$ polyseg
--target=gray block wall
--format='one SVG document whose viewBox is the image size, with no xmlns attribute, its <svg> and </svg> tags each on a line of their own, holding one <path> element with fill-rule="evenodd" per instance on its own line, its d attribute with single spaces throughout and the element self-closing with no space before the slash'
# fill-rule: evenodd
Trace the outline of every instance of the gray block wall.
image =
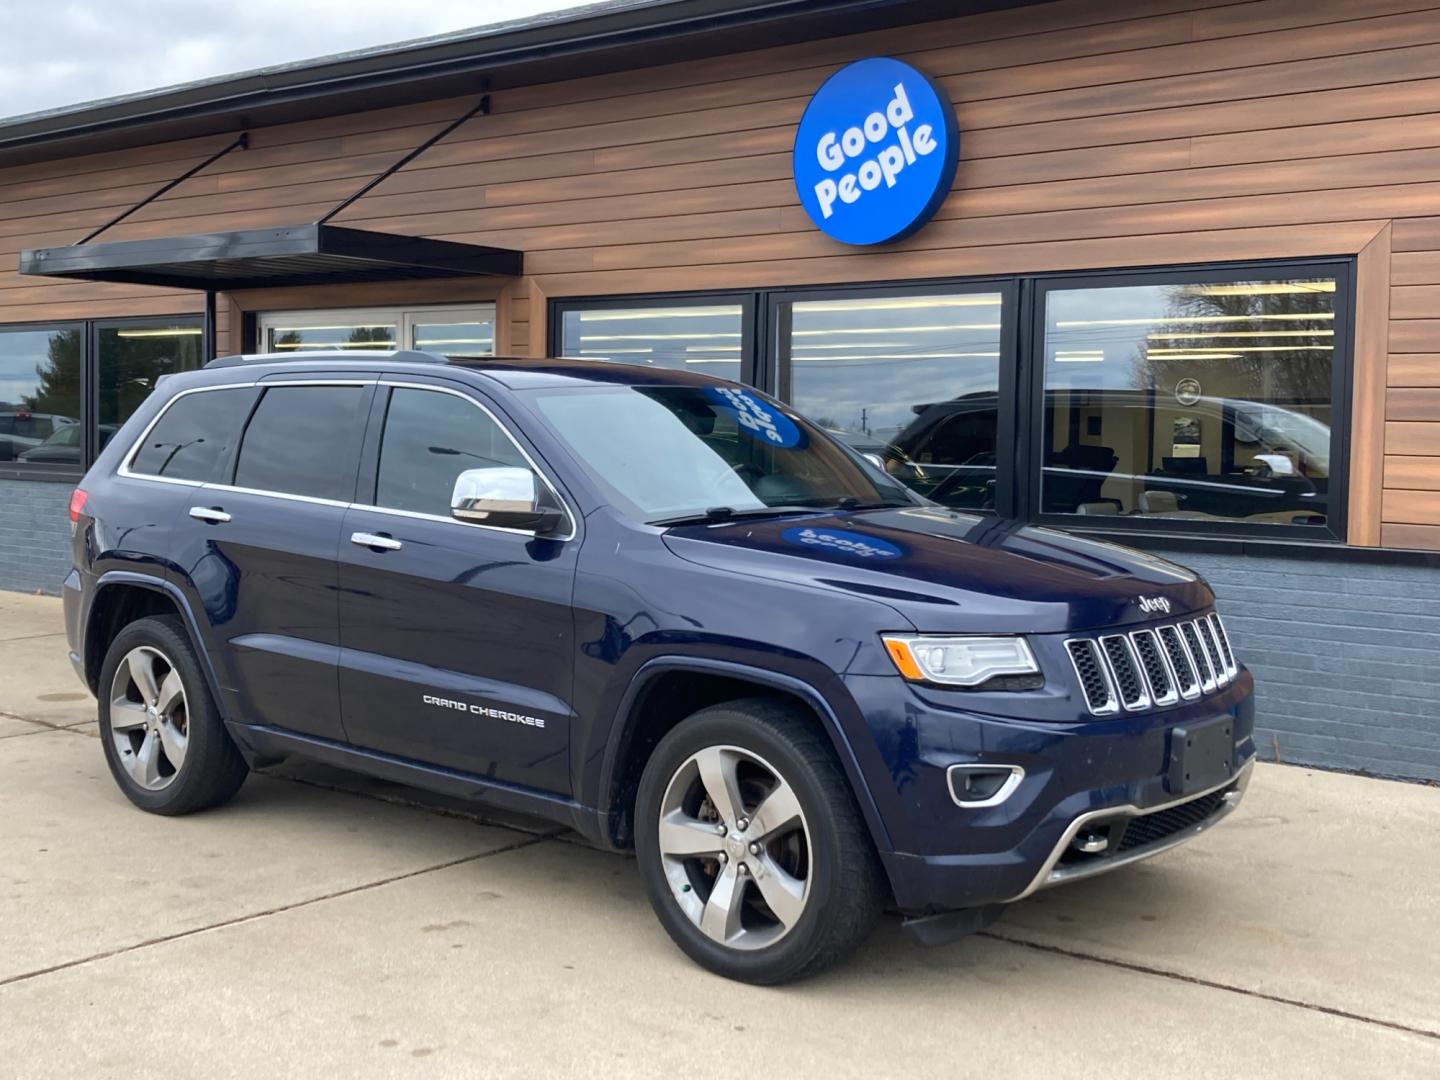
<svg viewBox="0 0 1440 1080">
<path fill-rule="evenodd" d="M 68 506 L 73 484 L 0 479 L 0 589 L 33 593 L 38 590 L 50 595 L 59 595 L 62 581 L 70 566 L 70 539 Z"/>
<path fill-rule="evenodd" d="M 1287 762 L 1440 782 L 1440 570 L 1423 566 L 1381 566 L 1325 559 L 1321 553 L 1306 559 L 1254 557 L 1186 553 L 1165 556 L 1196 569 L 1211 582 L 1237 657 L 1251 668 L 1257 683 L 1257 743 L 1262 759 Z"/>
</svg>

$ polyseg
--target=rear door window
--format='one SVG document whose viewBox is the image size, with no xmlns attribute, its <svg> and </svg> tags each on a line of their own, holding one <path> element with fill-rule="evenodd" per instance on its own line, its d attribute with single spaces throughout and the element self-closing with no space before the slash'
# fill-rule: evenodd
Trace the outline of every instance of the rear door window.
<svg viewBox="0 0 1440 1080">
<path fill-rule="evenodd" d="M 353 499 L 357 467 L 356 439 L 364 419 L 369 396 L 366 386 L 280 386 L 268 388 L 247 425 L 240 447 L 234 482 L 236 487 L 350 503 Z"/>
<path fill-rule="evenodd" d="M 227 480 L 228 466 L 255 393 L 250 387 L 191 392 L 175 399 L 144 439 L 129 467 L 135 474 L 222 484 Z"/>
</svg>

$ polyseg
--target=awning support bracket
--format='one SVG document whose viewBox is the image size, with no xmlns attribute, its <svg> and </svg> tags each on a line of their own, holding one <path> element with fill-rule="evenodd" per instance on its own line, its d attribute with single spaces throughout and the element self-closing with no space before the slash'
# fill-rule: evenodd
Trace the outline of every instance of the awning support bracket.
<svg viewBox="0 0 1440 1080">
<path fill-rule="evenodd" d="M 471 109 L 417 146 L 318 219 L 317 224 L 324 224 L 371 191 L 384 181 L 434 146 L 476 115 L 489 115 L 491 106 L 490 95 L 486 91 Z"/>
<path fill-rule="evenodd" d="M 206 168 L 235 149 L 247 149 L 249 144 L 249 132 L 241 132 L 232 142 L 206 159 L 165 184 L 148 196 L 99 227 L 71 246 L 87 244 L 101 234 L 119 223 Z"/>
</svg>

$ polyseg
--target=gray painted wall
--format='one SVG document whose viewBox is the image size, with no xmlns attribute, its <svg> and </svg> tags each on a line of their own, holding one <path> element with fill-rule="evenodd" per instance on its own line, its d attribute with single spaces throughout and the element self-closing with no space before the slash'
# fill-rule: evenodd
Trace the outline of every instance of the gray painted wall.
<svg viewBox="0 0 1440 1080">
<path fill-rule="evenodd" d="M 1170 557 L 1201 572 L 1212 585 L 1237 657 L 1251 668 L 1257 683 L 1257 744 L 1262 758 L 1283 761 L 1440 782 L 1440 571 L 1422 566 L 1378 566 L 1326 561 L 1320 556 L 1302 560 L 1187 553 Z"/>
<path fill-rule="evenodd" d="M 1322 559 L 1294 560 L 1188 553 L 1175 559 L 1203 573 L 1213 586 L 1237 655 L 1254 671 L 1258 687 L 1257 745 L 1264 758 L 1299 763 L 1440 782 L 1440 571 L 1423 567 L 1370 566 Z M 68 485 L 0 480 L 0 588 L 57 594 L 69 566 Z"/>
<path fill-rule="evenodd" d="M 68 506 L 73 484 L 0 479 L 0 589 L 59 594 L 63 579 L 70 567 L 70 539 Z"/>
</svg>

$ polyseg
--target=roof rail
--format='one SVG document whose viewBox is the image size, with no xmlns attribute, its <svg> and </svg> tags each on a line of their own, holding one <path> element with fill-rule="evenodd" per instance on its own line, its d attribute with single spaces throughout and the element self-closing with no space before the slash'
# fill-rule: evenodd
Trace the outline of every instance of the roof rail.
<svg viewBox="0 0 1440 1080">
<path fill-rule="evenodd" d="M 370 360 L 383 359 L 406 363 L 421 363 L 446 364 L 450 361 L 440 354 L 416 350 L 308 350 L 301 352 L 239 354 L 217 358 L 205 364 L 206 369 L 238 367 L 255 364 L 299 363 L 323 359 Z"/>
</svg>

